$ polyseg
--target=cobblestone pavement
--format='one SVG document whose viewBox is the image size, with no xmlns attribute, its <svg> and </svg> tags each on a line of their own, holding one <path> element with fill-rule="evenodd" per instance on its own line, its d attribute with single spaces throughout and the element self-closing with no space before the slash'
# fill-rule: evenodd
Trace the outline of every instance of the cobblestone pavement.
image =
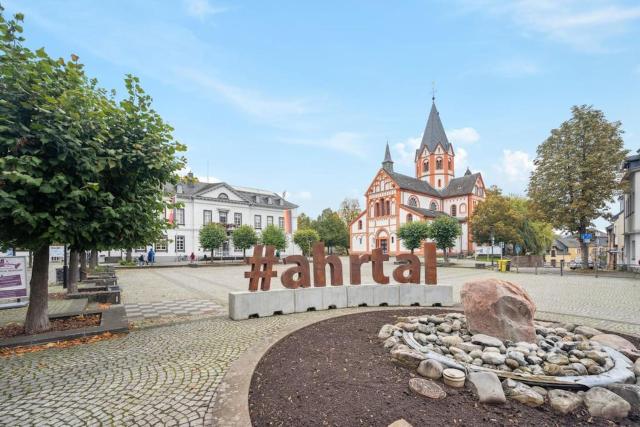
<svg viewBox="0 0 640 427">
<path fill-rule="evenodd" d="M 49 314 L 57 314 L 82 311 L 87 307 L 87 299 L 81 298 L 82 299 L 62 300 L 49 300 Z M 27 308 L 26 306 L 24 307 L 4 310 L 0 310 L 0 327 L 12 322 L 23 323 L 26 316 Z"/>
<path fill-rule="evenodd" d="M 229 364 L 258 340 L 265 339 L 287 325 L 307 319 L 321 319 L 358 310 L 349 309 L 337 311 L 311 312 L 288 316 L 279 316 L 239 322 L 220 317 L 173 325 L 135 330 L 125 337 L 63 349 L 55 349 L 4 358 L 0 362 L 0 426 L 34 425 L 74 426 L 85 425 L 203 425 L 206 414 L 215 392 Z"/>
<path fill-rule="evenodd" d="M 220 315 L 226 314 L 226 310 L 218 304 L 212 301 L 206 300 L 179 300 L 177 301 L 169 301 L 153 303 L 137 303 L 125 304 L 125 310 L 129 321 L 134 321 L 150 319 L 165 316 L 193 316 L 211 314 L 216 313 Z"/>
</svg>

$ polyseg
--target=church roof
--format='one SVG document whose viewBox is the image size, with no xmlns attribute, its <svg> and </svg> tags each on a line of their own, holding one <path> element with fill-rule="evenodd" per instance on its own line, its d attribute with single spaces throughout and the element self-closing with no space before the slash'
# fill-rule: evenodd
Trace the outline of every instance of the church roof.
<svg viewBox="0 0 640 427">
<path fill-rule="evenodd" d="M 385 156 L 383 162 L 393 162 L 391 156 L 388 142 L 386 145 L 385 154 Z"/>
<path fill-rule="evenodd" d="M 444 150 L 448 151 L 450 147 L 450 144 L 448 140 L 443 126 L 439 116 L 439 113 L 434 102 L 433 102 L 421 143 L 417 153 L 421 153 L 425 147 L 431 152 L 435 151 L 438 144 L 441 144 Z"/>
<path fill-rule="evenodd" d="M 463 177 L 454 178 L 450 181 L 446 188 L 443 189 L 441 193 L 443 197 L 450 197 L 462 195 L 466 195 L 472 193 L 478 177 L 480 177 L 481 173 L 465 173 Z"/>
<path fill-rule="evenodd" d="M 390 176 L 396 183 L 402 189 L 418 192 L 438 197 L 441 197 L 441 193 L 426 182 L 413 177 L 394 172 L 388 172 L 387 172 Z"/>
<path fill-rule="evenodd" d="M 414 207 L 406 205 L 402 205 L 402 207 L 420 214 L 423 216 L 431 218 L 435 218 L 441 216 L 450 216 L 446 213 L 441 211 L 429 209 Z"/>
</svg>

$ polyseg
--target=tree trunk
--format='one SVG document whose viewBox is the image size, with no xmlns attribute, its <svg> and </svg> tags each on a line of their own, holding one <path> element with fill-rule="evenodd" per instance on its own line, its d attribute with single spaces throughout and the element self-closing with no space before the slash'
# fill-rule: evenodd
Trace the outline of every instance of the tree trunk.
<svg viewBox="0 0 640 427">
<path fill-rule="evenodd" d="M 33 334 L 45 331 L 50 327 L 48 316 L 48 279 L 49 257 L 49 246 L 45 245 L 37 249 L 34 254 L 32 273 L 30 283 L 29 305 L 25 322 L 25 332 L 28 334 Z"/>
<path fill-rule="evenodd" d="M 81 251 L 79 252 L 80 262 L 80 280 L 85 280 L 87 276 L 87 255 L 85 251 Z"/>
<path fill-rule="evenodd" d="M 211 261 L 209 261 L 213 264 L 214 251 L 212 248 L 211 253 Z"/>
<path fill-rule="evenodd" d="M 444 248 L 443 251 L 444 263 L 447 264 L 448 262 L 448 253 L 447 248 Z"/>
<path fill-rule="evenodd" d="M 77 284 L 79 277 L 79 254 L 76 250 L 71 250 L 69 257 L 69 263 L 68 284 L 67 293 L 77 293 L 78 289 Z"/>
<path fill-rule="evenodd" d="M 29 251 L 28 258 L 28 267 L 31 268 L 33 264 L 33 252 L 31 251 Z"/>
<path fill-rule="evenodd" d="M 132 262 L 132 250 L 133 249 L 130 248 L 126 249 L 126 256 L 125 261 L 128 263 Z"/>
<path fill-rule="evenodd" d="M 95 269 L 98 265 L 98 253 L 97 249 L 92 249 L 90 253 L 90 255 L 89 266 L 90 270 L 95 270 Z"/>
<path fill-rule="evenodd" d="M 588 261 L 589 257 L 589 253 L 588 244 L 583 241 L 583 239 L 579 239 L 580 243 L 581 254 L 582 262 L 581 268 L 583 269 L 587 269 L 589 268 Z"/>
<path fill-rule="evenodd" d="M 414 248 L 411 248 L 411 254 L 414 254 Z"/>
</svg>

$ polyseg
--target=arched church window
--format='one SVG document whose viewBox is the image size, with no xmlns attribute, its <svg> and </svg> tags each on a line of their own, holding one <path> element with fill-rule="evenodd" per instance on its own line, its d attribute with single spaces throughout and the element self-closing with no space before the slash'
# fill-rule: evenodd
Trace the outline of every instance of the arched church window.
<svg viewBox="0 0 640 427">
<path fill-rule="evenodd" d="M 451 216 L 457 216 L 457 208 L 455 204 L 453 204 L 450 209 L 451 211 Z"/>
<path fill-rule="evenodd" d="M 459 208 L 459 210 L 461 214 L 466 213 L 466 210 L 467 208 L 465 203 L 462 203 Z"/>
<path fill-rule="evenodd" d="M 411 213 L 407 214 L 406 218 L 406 222 L 409 223 L 413 221 L 413 217 Z"/>
<path fill-rule="evenodd" d="M 362 230 L 362 225 L 363 227 L 362 220 L 359 220 L 358 223 L 358 229 L 361 230 Z"/>
<path fill-rule="evenodd" d="M 438 183 L 437 185 L 439 189 L 442 185 L 441 179 L 438 179 Z"/>
<path fill-rule="evenodd" d="M 428 172 L 429 170 L 429 163 L 428 161 L 424 161 L 423 166 L 423 170 L 424 172 Z"/>
<path fill-rule="evenodd" d="M 436 161 L 436 168 L 437 170 L 441 170 L 443 167 L 443 163 L 442 158 L 437 158 Z"/>
<path fill-rule="evenodd" d="M 452 169 L 452 165 L 451 158 L 448 158 L 448 169 L 450 170 Z"/>
<path fill-rule="evenodd" d="M 379 202 L 376 202 L 375 205 L 375 217 L 381 216 L 380 215 L 380 206 Z"/>
<path fill-rule="evenodd" d="M 414 207 L 418 207 L 418 201 L 416 197 L 410 197 L 408 201 L 408 206 Z"/>
<path fill-rule="evenodd" d="M 434 201 L 432 201 L 430 205 L 430 209 L 436 211 L 434 210 L 438 210 L 438 206 L 436 202 Z"/>
<path fill-rule="evenodd" d="M 390 201 L 387 200 L 386 202 L 385 209 L 385 215 L 390 215 L 391 213 L 390 205 Z"/>
</svg>

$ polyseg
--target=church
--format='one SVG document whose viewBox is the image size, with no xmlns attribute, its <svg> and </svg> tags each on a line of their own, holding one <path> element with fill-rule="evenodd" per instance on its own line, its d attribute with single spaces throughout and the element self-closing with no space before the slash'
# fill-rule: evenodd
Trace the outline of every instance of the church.
<svg viewBox="0 0 640 427">
<path fill-rule="evenodd" d="M 480 173 L 472 173 L 468 168 L 463 176 L 455 177 L 455 152 L 445 133 L 434 98 L 421 143 L 415 154 L 415 176 L 405 175 L 394 171 L 394 164 L 387 144 L 382 166 L 376 174 L 365 193 L 365 209 L 350 225 L 351 254 L 369 253 L 372 249 L 380 248 L 390 256 L 410 252 L 397 237 L 398 228 L 408 222 L 415 221 L 430 221 L 441 215 L 448 215 L 459 220 L 462 232 L 450 254 L 475 252 L 476 245 L 473 241 L 468 220 L 479 202 L 485 198 L 485 185 Z"/>
</svg>

